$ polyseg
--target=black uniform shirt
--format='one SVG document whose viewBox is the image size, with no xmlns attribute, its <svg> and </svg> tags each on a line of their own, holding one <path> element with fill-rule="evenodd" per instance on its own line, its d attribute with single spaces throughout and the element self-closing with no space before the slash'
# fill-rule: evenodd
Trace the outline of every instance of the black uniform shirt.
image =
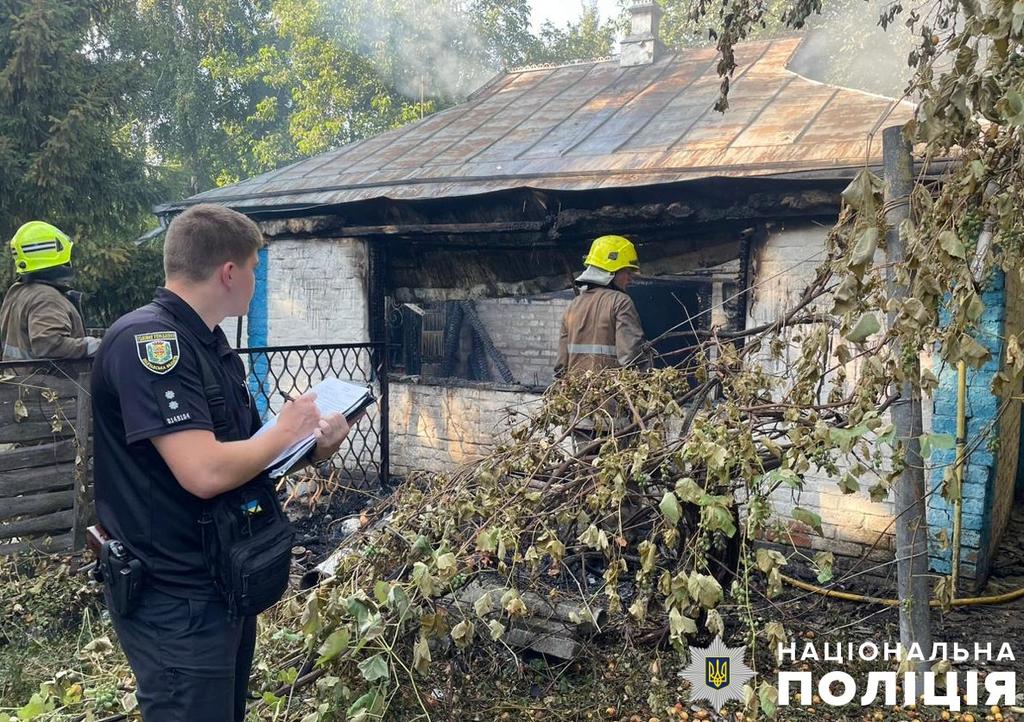
<svg viewBox="0 0 1024 722">
<path fill-rule="evenodd" d="M 220 381 L 232 440 L 249 438 L 260 426 L 259 417 L 246 386 L 244 365 L 218 325 L 212 332 L 194 309 L 174 293 L 159 287 L 152 303 L 125 315 L 110 327 L 96 356 L 91 381 L 94 432 L 95 496 L 98 519 L 113 538 L 121 540 L 147 567 L 147 583 L 168 594 L 197 599 L 218 597 L 213 582 L 201 558 L 202 544 L 198 520 L 207 502 L 189 493 L 179 484 L 150 439 L 188 429 L 214 430 L 196 354 L 204 354 Z"/>
</svg>

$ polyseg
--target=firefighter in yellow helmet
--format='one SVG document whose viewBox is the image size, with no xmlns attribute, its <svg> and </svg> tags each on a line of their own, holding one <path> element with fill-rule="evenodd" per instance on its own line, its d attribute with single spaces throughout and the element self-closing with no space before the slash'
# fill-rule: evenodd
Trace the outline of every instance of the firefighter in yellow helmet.
<svg viewBox="0 0 1024 722">
<path fill-rule="evenodd" d="M 32 359 L 80 358 L 94 355 L 99 345 L 99 339 L 85 336 L 84 324 L 79 306 L 81 294 L 70 287 L 73 277 L 71 262 L 72 240 L 58 228 L 42 221 L 32 221 L 20 227 L 10 242 L 18 279 L 8 290 L 0 307 L 0 334 L 3 340 L 2 358 L 5 362 Z"/>
<path fill-rule="evenodd" d="M 570 304 L 563 317 L 555 374 L 629 366 L 649 366 L 644 350 L 644 334 L 634 301 L 625 292 L 639 268 L 637 252 L 632 242 L 622 236 L 606 235 L 595 239 L 584 262 L 586 269 L 576 280 L 584 289 Z"/>
</svg>

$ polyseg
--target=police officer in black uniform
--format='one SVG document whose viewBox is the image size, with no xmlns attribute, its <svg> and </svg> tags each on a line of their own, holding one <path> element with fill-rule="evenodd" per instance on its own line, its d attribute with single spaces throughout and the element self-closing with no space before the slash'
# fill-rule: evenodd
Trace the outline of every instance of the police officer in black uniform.
<svg viewBox="0 0 1024 722">
<path fill-rule="evenodd" d="M 137 698 L 145 722 L 242 722 L 256 635 L 256 615 L 247 612 L 241 591 L 231 589 L 206 549 L 203 524 L 218 502 L 235 493 L 265 494 L 242 511 L 259 519 L 280 508 L 264 469 L 284 449 L 313 431 L 319 439 L 311 461 L 331 456 L 350 430 L 345 418 L 336 414 L 321 419 L 311 394 L 285 404 L 273 428 L 252 439 L 261 423 L 246 384 L 244 367 L 219 326 L 224 318 L 244 314 L 254 293 L 257 252 L 263 241 L 258 227 L 247 217 L 219 206 L 199 205 L 179 215 L 167 229 L 164 256 L 166 287 L 158 289 L 152 303 L 122 317 L 108 331 L 92 372 L 96 507 L 100 523 L 120 546 L 112 547 L 121 565 L 107 568 L 107 596 L 116 631 L 137 679 Z M 130 588 L 121 581 L 133 575 Z M 290 551 L 290 529 L 284 547 Z"/>
</svg>

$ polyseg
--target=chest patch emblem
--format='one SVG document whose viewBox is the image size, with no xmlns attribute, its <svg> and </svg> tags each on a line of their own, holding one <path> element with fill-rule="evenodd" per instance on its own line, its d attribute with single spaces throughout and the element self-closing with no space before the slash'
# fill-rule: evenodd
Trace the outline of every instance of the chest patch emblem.
<svg viewBox="0 0 1024 722">
<path fill-rule="evenodd" d="M 162 331 L 150 333 L 134 335 L 139 359 L 144 367 L 157 374 L 165 374 L 176 366 L 180 358 L 180 354 L 177 333 L 173 331 Z"/>
</svg>

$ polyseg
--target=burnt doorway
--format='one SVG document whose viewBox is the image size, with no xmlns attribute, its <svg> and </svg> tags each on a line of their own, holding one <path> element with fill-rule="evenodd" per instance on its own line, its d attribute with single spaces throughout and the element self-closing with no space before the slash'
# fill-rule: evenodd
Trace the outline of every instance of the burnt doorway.
<svg viewBox="0 0 1024 722">
<path fill-rule="evenodd" d="M 673 335 L 654 344 L 656 369 L 675 365 L 686 359 L 683 350 L 696 344 L 696 336 L 686 331 L 697 329 L 707 329 L 710 325 L 713 281 L 710 277 L 648 277 L 635 279 L 630 285 L 628 291 L 636 306 L 647 339 L 654 339 L 671 330 Z"/>
</svg>

